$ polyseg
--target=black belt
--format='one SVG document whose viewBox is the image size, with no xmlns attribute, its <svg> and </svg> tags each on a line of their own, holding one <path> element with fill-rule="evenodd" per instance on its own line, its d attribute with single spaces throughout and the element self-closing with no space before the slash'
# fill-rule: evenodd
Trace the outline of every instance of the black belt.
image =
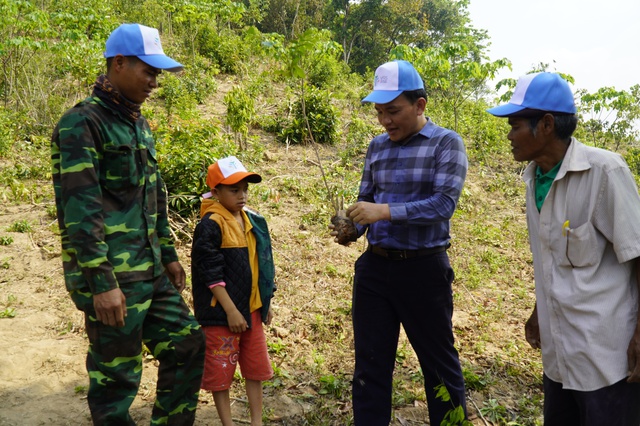
<svg viewBox="0 0 640 426">
<path fill-rule="evenodd" d="M 387 249 L 377 246 L 369 245 L 367 250 L 377 255 L 393 260 L 402 260 L 425 256 L 446 251 L 451 246 L 448 243 L 447 245 L 417 250 L 403 250 Z"/>
</svg>

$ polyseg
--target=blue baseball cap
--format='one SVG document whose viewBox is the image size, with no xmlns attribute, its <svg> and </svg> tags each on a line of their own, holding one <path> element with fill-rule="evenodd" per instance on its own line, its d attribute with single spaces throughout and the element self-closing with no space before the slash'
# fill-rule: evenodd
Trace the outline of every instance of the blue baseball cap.
<svg viewBox="0 0 640 426">
<path fill-rule="evenodd" d="M 106 51 L 103 53 L 105 58 L 114 57 L 119 54 L 126 56 L 135 56 L 147 64 L 155 68 L 166 70 L 172 72 L 177 72 L 183 70 L 183 65 L 165 55 L 161 45 L 159 34 L 157 29 L 138 24 L 122 24 L 112 32 L 106 42 Z"/>
<path fill-rule="evenodd" d="M 394 61 L 385 63 L 378 67 L 375 72 L 374 85 L 373 91 L 360 102 L 365 103 L 370 103 L 385 104 L 392 101 L 405 91 L 411 91 L 420 89 L 424 89 L 424 83 L 420 76 L 411 63 L 404 60 L 396 60 Z"/>
<path fill-rule="evenodd" d="M 521 115 L 529 113 L 533 110 L 541 112 L 545 112 L 569 114 L 576 114 L 576 109 L 573 94 L 567 81 L 562 78 L 559 74 L 546 72 L 528 74 L 519 78 L 513 94 L 510 100 L 507 104 L 488 109 L 487 112 L 495 116 L 504 117 Z"/>
</svg>

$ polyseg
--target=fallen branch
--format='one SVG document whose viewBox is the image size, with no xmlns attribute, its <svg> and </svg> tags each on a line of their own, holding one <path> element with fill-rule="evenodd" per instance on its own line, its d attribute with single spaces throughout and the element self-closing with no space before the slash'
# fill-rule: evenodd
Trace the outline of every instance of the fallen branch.
<svg viewBox="0 0 640 426">
<path fill-rule="evenodd" d="M 475 408 L 479 416 L 483 422 L 486 426 L 489 426 L 489 424 L 485 418 L 484 418 L 480 409 L 475 402 L 470 396 L 467 396 L 467 400 L 470 401 Z"/>
</svg>

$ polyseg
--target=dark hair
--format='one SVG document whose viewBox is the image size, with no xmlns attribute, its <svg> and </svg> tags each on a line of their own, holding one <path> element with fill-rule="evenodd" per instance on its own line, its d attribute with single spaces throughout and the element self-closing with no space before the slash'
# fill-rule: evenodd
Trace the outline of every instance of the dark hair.
<svg viewBox="0 0 640 426">
<path fill-rule="evenodd" d="M 414 104 L 418 99 L 423 98 L 427 99 L 426 89 L 416 89 L 418 90 L 406 91 L 402 92 L 402 96 L 403 94 L 411 104 Z"/>
<path fill-rule="evenodd" d="M 578 117 L 574 114 L 555 114 L 551 113 L 554 118 L 554 127 L 556 136 L 560 139 L 568 142 L 577 127 Z M 537 125 L 544 115 L 529 118 L 529 126 L 535 136 Z"/>
<path fill-rule="evenodd" d="M 125 58 L 129 61 L 131 65 L 135 65 L 140 59 L 136 56 L 125 56 Z M 107 73 L 110 70 L 113 60 L 116 57 L 108 57 L 110 58 L 106 58 Z"/>
</svg>

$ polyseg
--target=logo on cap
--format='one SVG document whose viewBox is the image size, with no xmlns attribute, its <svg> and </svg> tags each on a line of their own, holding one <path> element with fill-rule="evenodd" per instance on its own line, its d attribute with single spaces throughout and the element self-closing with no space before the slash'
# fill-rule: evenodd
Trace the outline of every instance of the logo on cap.
<svg viewBox="0 0 640 426">
<path fill-rule="evenodd" d="M 212 189 L 221 184 L 228 185 L 232 185 L 239 182 L 244 179 L 251 183 L 259 183 L 263 179 L 257 173 L 249 172 L 235 156 L 231 156 L 220 159 L 215 163 L 209 166 L 206 180 L 207 185 Z M 201 195 L 205 198 L 211 197 L 211 192 L 209 192 Z"/>
<path fill-rule="evenodd" d="M 370 103 L 385 104 L 392 101 L 405 91 L 411 91 L 424 89 L 424 85 L 420 76 L 411 63 L 403 60 L 395 60 L 381 65 L 376 70 L 374 78 L 374 87 L 372 92 L 360 102 L 365 103 Z"/>
</svg>

